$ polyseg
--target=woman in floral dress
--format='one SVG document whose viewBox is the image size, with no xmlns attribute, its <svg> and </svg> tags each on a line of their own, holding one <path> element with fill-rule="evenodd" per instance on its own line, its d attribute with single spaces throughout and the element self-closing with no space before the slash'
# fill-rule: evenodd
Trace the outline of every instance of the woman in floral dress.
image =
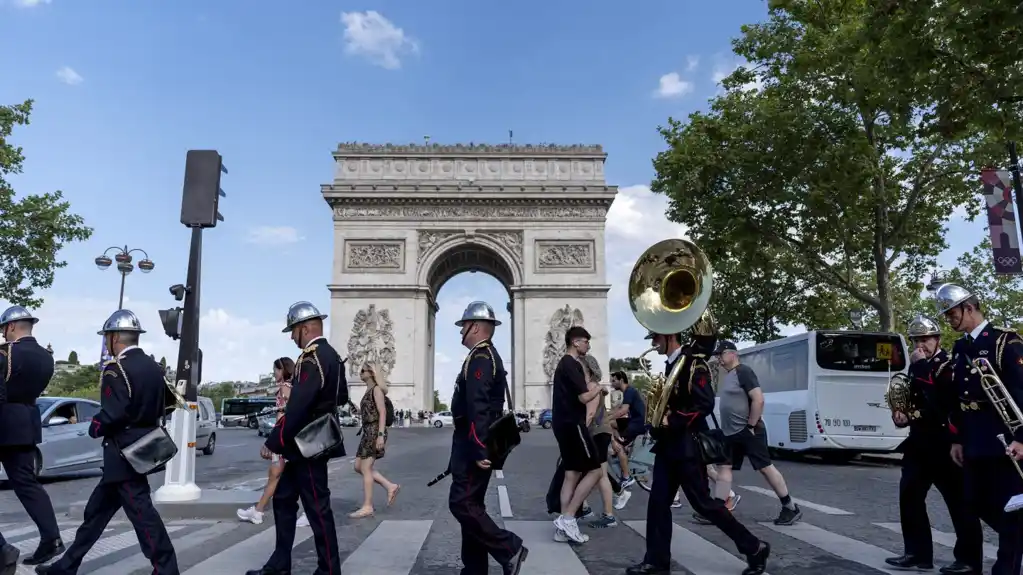
<svg viewBox="0 0 1023 575">
<path fill-rule="evenodd" d="M 374 469 L 374 462 L 384 456 L 387 436 L 386 421 L 386 403 L 387 385 L 375 365 L 368 363 L 362 367 L 360 377 L 367 387 L 360 403 L 360 414 L 362 422 L 361 438 L 356 454 L 355 471 L 362 475 L 364 491 L 364 503 L 359 509 L 350 514 L 350 518 L 363 518 L 374 515 L 373 496 L 373 484 L 378 483 L 387 490 L 387 506 L 392 505 L 400 489 L 400 485 L 393 483 Z"/>
</svg>

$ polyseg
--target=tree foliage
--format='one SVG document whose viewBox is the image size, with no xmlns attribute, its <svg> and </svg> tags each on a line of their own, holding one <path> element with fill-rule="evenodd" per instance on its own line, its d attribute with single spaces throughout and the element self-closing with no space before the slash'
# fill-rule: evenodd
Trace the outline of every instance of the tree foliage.
<svg viewBox="0 0 1023 575">
<path fill-rule="evenodd" d="M 212 401 L 217 411 L 221 411 L 222 401 L 236 396 L 236 389 L 234 385 L 228 382 L 223 383 L 209 383 L 203 386 L 199 390 L 199 395 L 210 398 Z"/>
<path fill-rule="evenodd" d="M 72 365 L 79 365 L 79 360 L 78 355 L 76 351 L 72 350 L 69 354 L 67 362 Z"/>
<path fill-rule="evenodd" d="M 82 365 L 74 369 L 65 370 L 55 374 L 47 387 L 47 392 L 49 396 L 84 398 L 98 401 L 100 398 L 99 391 L 101 371 L 98 365 Z"/>
<path fill-rule="evenodd" d="M 49 288 L 53 283 L 55 270 L 66 266 L 66 261 L 58 259 L 58 252 L 69 242 L 87 240 L 93 231 L 85 226 L 82 218 L 70 212 L 70 205 L 59 191 L 17 197 L 7 177 L 21 173 L 24 160 L 23 150 L 9 142 L 15 126 L 28 126 L 32 108 L 32 100 L 20 104 L 0 107 L 0 299 L 31 307 L 38 307 L 43 301 L 35 295 L 38 290 Z"/>
<path fill-rule="evenodd" d="M 1020 135 L 1019 104 L 1006 101 L 1004 74 L 1018 75 L 1020 65 L 992 52 L 991 41 L 978 31 L 979 21 L 970 20 L 971 33 L 963 32 L 947 6 L 933 7 L 933 3 L 853 0 L 810 3 L 803 0 L 772 1 L 768 22 L 744 27 L 732 49 L 749 63 L 724 80 L 725 93 L 711 101 L 709 111 L 693 113 L 685 123 L 671 118 L 661 132 L 669 147 L 653 161 L 657 174 L 651 188 L 670 197 L 669 219 L 687 226 L 691 237 L 707 251 L 715 266 L 714 310 L 729 337 L 764 341 L 778 337 L 781 323 L 832 328 L 847 324 L 850 306 L 872 310 L 878 327 L 886 331 L 897 328 L 901 309 L 912 305 L 926 271 L 945 248 L 944 225 L 956 208 L 965 207 L 971 216 L 979 211 L 979 168 L 1005 161 L 1005 138 Z M 981 69 L 1000 79 L 958 87 L 947 78 L 954 68 L 959 78 Z"/>
<path fill-rule="evenodd" d="M 441 401 L 438 390 L 434 390 L 433 395 L 433 411 L 436 412 L 448 411 L 448 408 L 447 404 Z"/>
<path fill-rule="evenodd" d="M 645 358 L 643 359 L 642 366 L 639 358 L 633 357 L 628 357 L 624 358 L 609 358 L 609 368 L 610 372 L 623 371 L 628 372 L 637 371 L 641 371 L 645 368 L 650 369 L 651 363 L 649 359 Z"/>
</svg>

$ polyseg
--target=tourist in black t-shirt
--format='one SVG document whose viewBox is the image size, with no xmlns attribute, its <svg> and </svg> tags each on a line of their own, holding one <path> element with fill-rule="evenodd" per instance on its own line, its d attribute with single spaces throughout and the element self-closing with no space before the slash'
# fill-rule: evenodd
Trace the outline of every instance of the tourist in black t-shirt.
<svg viewBox="0 0 1023 575">
<path fill-rule="evenodd" d="M 581 325 L 568 329 L 565 337 L 566 355 L 560 360 L 553 377 L 552 426 L 560 451 L 565 478 L 561 491 L 561 515 L 554 521 L 556 528 L 576 543 L 584 543 L 589 539 L 579 531 L 575 516 L 577 511 L 601 477 L 600 458 L 586 423 L 586 404 L 600 394 L 608 394 L 606 388 L 597 387 L 589 391 L 581 362 L 577 359 L 588 352 L 590 335 Z"/>
</svg>

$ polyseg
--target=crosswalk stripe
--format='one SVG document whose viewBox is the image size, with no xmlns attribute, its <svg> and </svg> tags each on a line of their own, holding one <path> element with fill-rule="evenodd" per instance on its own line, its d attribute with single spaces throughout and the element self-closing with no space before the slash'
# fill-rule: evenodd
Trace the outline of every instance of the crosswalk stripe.
<svg viewBox="0 0 1023 575">
<path fill-rule="evenodd" d="M 27 539 L 26 539 L 13 544 L 22 554 L 34 552 L 40 541 L 39 536 Z M 62 530 L 60 533 L 60 537 L 67 545 L 72 541 L 77 531 L 77 527 Z M 114 529 L 108 527 L 103 531 L 106 533 Z"/>
<path fill-rule="evenodd" d="M 5 538 L 9 540 L 37 531 L 37 527 L 33 524 L 26 527 L 23 527 L 11 530 L 4 530 L 3 533 Z"/>
<path fill-rule="evenodd" d="M 940 545 L 950 548 L 954 548 L 956 544 L 956 535 L 933 529 L 932 530 L 932 540 Z M 997 558 L 997 547 L 987 543 L 983 543 L 983 553 L 985 558 L 993 560 Z M 902 529 L 901 524 L 897 523 L 875 523 L 873 525 L 902 534 Z"/>
<path fill-rule="evenodd" d="M 84 557 L 83 562 L 91 561 L 127 548 L 138 545 L 138 538 L 133 530 L 113 536 L 100 538 Z M 35 573 L 34 567 L 21 564 L 16 571 L 16 575 L 27 575 Z M 61 534 L 67 545 L 70 546 L 75 530 L 65 530 L 73 532 L 71 537 L 65 537 L 63 531 Z M 23 554 L 33 550 L 38 543 L 38 537 L 30 550 L 21 549 L 21 543 L 16 544 Z M 166 527 L 169 534 L 185 528 L 184 526 Z M 106 528 L 103 533 L 111 532 L 113 528 Z M 143 567 L 149 566 L 147 561 Z"/>
<path fill-rule="evenodd" d="M 409 575 L 414 567 L 421 549 L 433 524 L 433 520 L 384 520 L 374 530 L 342 564 L 342 573 L 372 573 L 376 575 Z"/>
<path fill-rule="evenodd" d="M 905 571 L 896 570 L 887 566 L 883 559 L 897 555 L 885 549 L 823 529 L 807 523 L 800 523 L 790 526 L 777 526 L 770 522 L 762 522 L 760 525 L 813 546 L 843 559 L 894 575 L 905 573 Z"/>
<path fill-rule="evenodd" d="M 792 498 L 792 501 L 801 507 L 809 508 L 828 515 L 845 516 L 854 515 L 854 513 L 845 510 L 800 499 Z M 749 486 L 743 485 L 738 487 L 744 490 L 772 497 L 778 497 L 773 490 L 755 486 Z"/>
<path fill-rule="evenodd" d="M 183 575 L 208 575 L 212 573 L 231 573 L 260 568 L 270 555 L 275 546 L 276 540 L 276 529 L 271 526 L 215 555 L 183 572 Z M 312 530 L 308 527 L 297 528 L 293 548 L 302 543 L 312 536 Z"/>
<path fill-rule="evenodd" d="M 174 548 L 177 553 L 213 539 L 237 528 L 238 524 L 231 522 L 225 522 L 212 525 L 202 530 L 191 533 L 173 541 Z M 120 575 L 151 567 L 150 562 L 139 552 L 112 564 L 90 571 L 90 575 Z"/>
<path fill-rule="evenodd" d="M 553 523 L 549 522 L 527 521 L 504 521 L 504 527 L 519 536 L 529 551 L 526 561 L 521 572 L 533 575 L 588 575 L 589 572 L 570 545 L 553 541 L 553 537 L 555 529 Z"/>
<path fill-rule="evenodd" d="M 673 522 L 673 528 L 670 549 L 672 559 L 694 575 L 734 575 L 747 567 L 747 563 L 726 550 Z M 625 524 L 645 538 L 646 534 L 646 521 L 629 521 Z"/>
<path fill-rule="evenodd" d="M 509 518 L 513 516 L 506 486 L 500 484 L 497 488 L 499 500 L 499 505 L 502 518 Z"/>
</svg>

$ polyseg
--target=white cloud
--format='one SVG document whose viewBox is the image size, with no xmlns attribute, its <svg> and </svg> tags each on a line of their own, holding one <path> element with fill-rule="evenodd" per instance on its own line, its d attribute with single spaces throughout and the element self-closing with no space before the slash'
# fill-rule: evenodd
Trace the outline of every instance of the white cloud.
<svg viewBox="0 0 1023 575">
<path fill-rule="evenodd" d="M 733 63 L 729 64 L 718 64 L 714 69 L 712 75 L 712 80 L 720 89 L 722 81 L 730 75 L 741 66 L 747 65 L 744 63 Z M 754 81 L 743 85 L 741 89 L 745 91 L 758 90 L 763 87 L 763 81 L 759 76 Z"/>
<path fill-rule="evenodd" d="M 14 4 L 21 7 L 30 8 L 38 6 L 44 4 L 50 4 L 52 0 L 14 0 Z"/>
<path fill-rule="evenodd" d="M 693 84 L 682 79 L 679 73 L 675 72 L 671 72 L 660 77 L 658 87 L 654 94 L 655 97 L 668 99 L 681 97 L 693 91 Z"/>
<path fill-rule="evenodd" d="M 81 84 L 85 79 L 73 69 L 67 66 L 65 66 L 56 71 L 56 78 L 61 82 L 68 85 L 73 86 Z"/>
<path fill-rule="evenodd" d="M 699 65 L 700 60 L 698 56 L 691 55 L 687 57 L 687 65 L 686 70 L 691 72 L 697 69 Z"/>
<path fill-rule="evenodd" d="M 271 372 L 273 359 L 283 356 L 295 357 L 298 351 L 287 334 L 281 333 L 284 318 L 248 319 L 222 307 L 204 310 L 200 322 L 200 340 L 203 353 L 203 382 L 233 380 L 257 381 L 258 375 Z M 102 339 L 97 333 L 103 323 L 116 308 L 115 300 L 78 297 L 64 298 L 43 294 L 45 305 L 33 312 L 41 319 L 34 332 L 42 345 L 52 344 L 56 358 L 65 359 L 72 350 L 76 351 L 83 363 L 93 363 L 99 361 Z M 136 313 L 147 333 L 142 336 L 141 347 L 157 358 L 166 357 L 169 365 L 175 366 L 179 342 L 166 337 L 159 319 L 158 309 L 163 306 L 147 301 L 137 301 L 126 298 L 124 306 Z"/>
<path fill-rule="evenodd" d="M 289 226 L 260 226 L 250 230 L 247 238 L 247 242 L 259 245 L 270 246 L 284 245 L 296 243 L 303 240 L 297 229 Z"/>
<path fill-rule="evenodd" d="M 343 12 L 340 17 L 344 27 L 345 49 L 347 53 L 364 57 L 374 64 L 387 69 L 397 69 L 401 67 L 401 56 L 407 53 L 417 53 L 419 48 L 417 41 L 380 14 L 373 10 L 364 12 Z"/>
</svg>

